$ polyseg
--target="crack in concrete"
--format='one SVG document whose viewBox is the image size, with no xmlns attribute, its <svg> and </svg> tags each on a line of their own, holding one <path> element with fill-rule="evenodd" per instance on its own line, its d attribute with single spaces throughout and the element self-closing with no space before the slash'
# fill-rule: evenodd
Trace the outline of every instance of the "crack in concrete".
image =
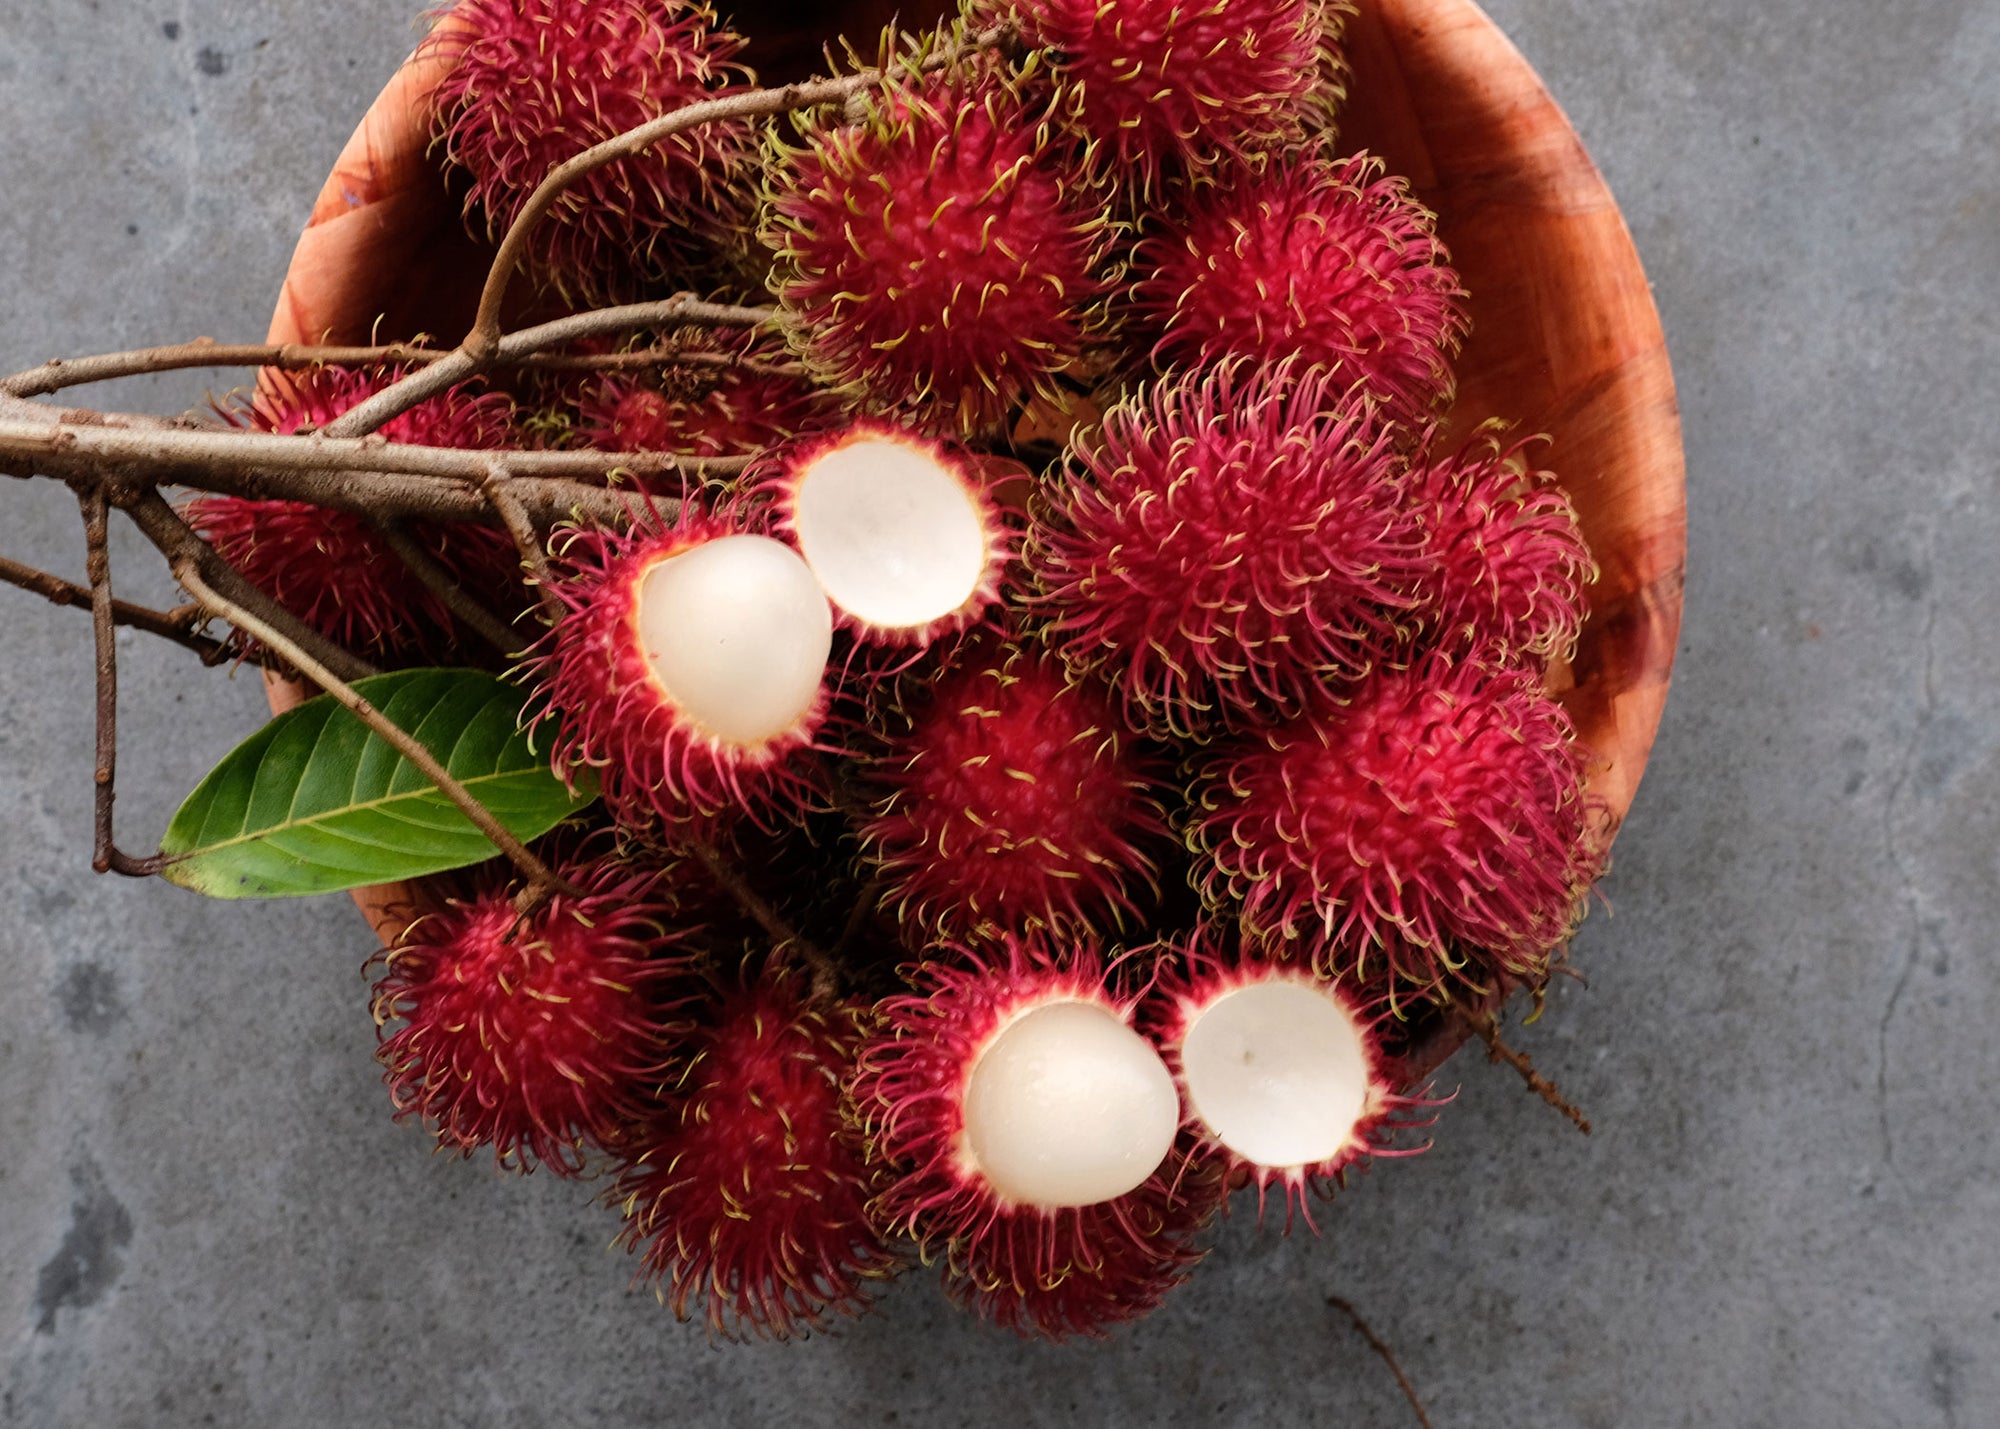
<svg viewBox="0 0 2000 1429">
<path fill-rule="evenodd" d="M 1941 602 L 1936 574 L 1936 551 L 1939 529 L 1934 523 L 1926 540 L 1923 569 L 1926 579 L 1926 614 L 1921 638 L 1923 654 L 1923 702 L 1897 774 L 1884 802 L 1884 843 L 1889 860 L 1899 876 L 1912 924 L 1906 957 L 1878 1021 L 1876 1099 L 1883 1164 L 1893 1171 L 1895 1163 L 1894 1131 L 1889 1110 L 1889 1037 L 1892 1023 L 1920 958 L 1926 937 L 1935 927 L 1925 914 L 1924 899 L 1914 867 L 1898 835 L 1897 810 L 1919 764 L 1926 739 L 1940 706 L 1936 681 L 1936 628 Z"/>
</svg>

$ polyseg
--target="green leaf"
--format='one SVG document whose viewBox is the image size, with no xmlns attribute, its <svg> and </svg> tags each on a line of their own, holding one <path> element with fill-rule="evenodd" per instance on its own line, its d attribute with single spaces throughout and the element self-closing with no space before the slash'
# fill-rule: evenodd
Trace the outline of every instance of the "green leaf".
<svg viewBox="0 0 2000 1429">
<path fill-rule="evenodd" d="M 407 879 L 483 861 L 498 850 L 418 769 L 329 696 L 320 696 L 276 718 L 224 758 L 178 810 L 163 841 L 167 880 L 217 898 L 266 898 L 324 893 Z M 594 788 L 571 794 L 519 728 L 524 692 L 483 671 L 421 668 L 359 680 L 353 687 L 394 723 L 413 735 L 517 837 L 527 840 L 546 832 L 595 797 Z"/>
</svg>

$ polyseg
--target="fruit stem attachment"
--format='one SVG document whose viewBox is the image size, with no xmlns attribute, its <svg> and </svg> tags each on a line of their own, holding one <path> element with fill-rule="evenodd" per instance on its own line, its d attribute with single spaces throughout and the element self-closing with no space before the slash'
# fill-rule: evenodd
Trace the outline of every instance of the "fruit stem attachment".
<svg viewBox="0 0 2000 1429">
<path fill-rule="evenodd" d="M 497 458 L 491 461 L 478 483 L 480 490 L 502 521 L 515 543 L 527 576 L 536 587 L 544 610 L 553 624 L 565 614 L 561 600 L 555 593 L 555 582 L 541 537 L 526 509 L 509 488 L 511 474 L 506 464 Z"/>
<path fill-rule="evenodd" d="M 366 699 L 275 628 L 211 589 L 192 568 L 176 571 L 176 576 L 192 596 L 217 616 L 254 637 L 292 664 L 304 677 L 318 685 L 423 773 L 516 867 L 529 882 L 523 897 L 533 894 L 536 903 L 551 891 L 583 896 L 526 848 L 463 784 L 454 778 L 425 746 L 378 711 Z"/>
<path fill-rule="evenodd" d="M 1357 1332 L 1390 1369 L 1416 1417 L 1421 1429 L 1433 1429 L 1431 1422 L 1411 1383 L 1387 1343 L 1379 1336 L 1351 1302 L 1337 1295 L 1327 1297 L 1326 1303 L 1344 1314 Z"/>
<path fill-rule="evenodd" d="M 727 892 L 774 941 L 775 948 L 792 952 L 811 969 L 814 998 L 828 1001 L 838 996 L 843 982 L 842 970 L 834 959 L 791 926 L 708 839 L 692 834 L 683 836 L 683 841 L 722 891 Z"/>
<path fill-rule="evenodd" d="M 1528 1088 L 1565 1116 L 1586 1136 L 1592 1135 L 1592 1125 L 1576 1106 L 1569 1102 L 1551 1082 L 1536 1071 L 1528 1056 L 1510 1047 L 1500 1038 L 1496 1019 L 1492 1014 L 1461 1009 L 1457 1014 L 1464 1025 L 1486 1045 L 1490 1060 L 1496 1064 L 1504 1062 L 1520 1074 Z"/>
</svg>

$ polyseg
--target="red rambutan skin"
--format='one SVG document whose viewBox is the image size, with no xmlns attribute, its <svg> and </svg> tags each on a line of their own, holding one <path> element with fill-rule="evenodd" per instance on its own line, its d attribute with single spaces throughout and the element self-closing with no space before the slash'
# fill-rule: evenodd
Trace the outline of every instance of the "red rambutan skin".
<svg viewBox="0 0 2000 1429">
<path fill-rule="evenodd" d="M 998 1031 L 1022 1013 L 1053 1002 L 1087 1002 L 1131 1024 L 1135 1003 L 1107 990 L 1102 961 L 1087 944 L 1059 961 L 1042 943 L 1007 938 L 985 957 L 958 948 L 916 970 L 909 993 L 886 1000 L 877 1009 L 880 1030 L 861 1051 L 851 1095 L 885 1183 L 873 1206 L 880 1224 L 915 1241 L 926 1263 L 941 1261 L 947 1292 L 976 1313 L 1022 1334 L 1054 1339 L 1098 1335 L 1153 1311 L 1202 1256 L 1195 1239 L 1221 1208 L 1221 1182 L 1174 1155 L 1145 1183 L 1128 1194 L 1090 1206 L 1049 1211 L 1003 1200 L 969 1161 L 963 1113 L 965 1087 L 978 1052 Z"/>
<path fill-rule="evenodd" d="M 1571 652 L 1586 615 L 1586 587 L 1597 575 L 1570 499 L 1550 472 L 1532 470 L 1524 454 L 1530 442 L 1506 446 L 1490 431 L 1476 438 L 1458 453 L 1419 465 L 1411 482 L 1438 571 L 1427 585 L 1434 647 L 1449 655 L 1484 655 L 1501 661 L 1544 660 Z"/>
<path fill-rule="evenodd" d="M 1304 950 L 1321 971 L 1366 980 L 1386 973 L 1400 991 L 1434 996 L 1454 983 L 1483 992 L 1497 979 L 1534 981 L 1572 929 L 1598 865 L 1582 785 L 1584 758 L 1568 718 L 1527 671 L 1431 658 L 1410 669 L 1381 671 L 1346 700 L 1216 752 L 1201 774 L 1190 829 L 1199 885 L 1211 907 L 1236 910 L 1246 931 L 1274 951 Z"/>
<path fill-rule="evenodd" d="M 977 9 L 989 18 L 1013 18 L 1025 47 L 1050 51 L 1049 73 L 1061 92 L 1055 106 L 1061 124 L 1085 142 L 1087 167 L 1147 199 L 1157 194 L 1165 180 L 1186 176 L 1224 160 L 1242 161 L 1300 136 L 1323 121 L 1338 96 L 1331 36 L 1341 9 L 1312 0 L 988 0 Z"/>
<path fill-rule="evenodd" d="M 1158 334 L 1152 355 L 1159 364 L 1205 365 L 1238 355 L 1264 364 L 1292 356 L 1332 370 L 1336 390 L 1357 386 L 1378 404 L 1385 422 L 1414 423 L 1448 400 L 1453 387 L 1451 365 L 1467 330 L 1462 288 L 1435 233 L 1433 216 L 1411 196 L 1404 179 L 1384 176 L 1380 161 L 1363 154 L 1337 161 L 1306 150 L 1241 173 L 1191 198 L 1181 213 L 1142 240 L 1134 256 L 1133 312 L 1141 325 Z"/>
<path fill-rule="evenodd" d="M 803 149 L 777 154 L 764 241 L 779 257 L 771 286 L 787 313 L 794 347 L 823 385 L 838 387 L 871 404 L 953 432 L 995 430 L 1014 407 L 1033 396 L 1061 402 L 1053 377 L 1080 355 L 1103 321 L 1104 282 L 1096 274 L 1107 227 L 1101 209 L 1082 200 L 1052 163 L 1048 130 L 990 65 L 888 79 L 859 122 L 809 132 Z"/>
<path fill-rule="evenodd" d="M 699 330 L 674 335 L 673 344 L 693 357 L 716 360 L 718 365 L 670 365 L 659 374 L 607 373 L 586 383 L 576 400 L 575 434 L 588 446 L 607 451 L 671 452 L 706 457 L 750 455 L 827 423 L 833 406 L 801 376 L 770 369 L 777 363 L 790 360 L 786 351 L 738 334 Z M 723 359 L 740 359 L 740 365 L 719 365 Z"/>
<path fill-rule="evenodd" d="M 515 910 L 515 888 L 499 887 L 447 905 L 411 925 L 394 948 L 381 953 L 386 972 L 374 989 L 374 1018 L 387 1032 L 378 1050 L 398 1117 L 420 1117 L 443 1148 L 466 1155 L 490 1145 L 501 1164 L 574 1176 L 584 1170 L 587 1147 L 615 1144 L 670 1082 L 672 1041 L 685 1025 L 679 1006 L 689 961 L 679 944 L 693 929 L 680 928 L 660 875 L 605 858 L 571 864 L 562 872 L 582 894 L 557 893 L 523 920 Z"/>
<path fill-rule="evenodd" d="M 623 827 L 671 836 L 674 828 L 686 825 L 709 838 L 718 818 L 738 812 L 762 828 L 776 811 L 806 803 L 812 796 L 811 772 L 797 758 L 812 747 L 832 705 L 827 687 L 793 730 L 752 748 L 706 735 L 672 704 L 651 672 L 639 632 L 639 592 L 644 578 L 656 563 L 720 537 L 754 532 L 734 507 L 707 512 L 689 500 L 675 525 L 665 528 L 641 522 L 626 530 L 579 527 L 558 544 L 555 595 L 567 611 L 523 663 L 533 689 L 527 719 L 553 721 L 552 764 L 558 776 L 572 780 L 580 767 L 596 770 L 606 806 Z"/>
<path fill-rule="evenodd" d="M 1402 1157 L 1421 1153 L 1427 1146 L 1395 1147 L 1389 1139 L 1402 1128 L 1431 1123 L 1419 1113 L 1438 1104 L 1426 1094 L 1406 1095 L 1391 1081 L 1393 1062 L 1383 1046 L 1381 1031 L 1394 1018 L 1385 998 L 1361 996 L 1349 982 L 1330 980 L 1303 966 L 1267 962 L 1208 927 L 1133 954 L 1134 960 L 1152 959 L 1158 971 L 1139 1008 L 1140 1025 L 1159 1051 L 1182 1094 L 1186 1155 L 1215 1164 L 1226 1185 L 1255 1184 L 1260 1222 L 1265 1214 L 1267 1195 L 1277 1186 L 1285 1200 L 1285 1228 L 1289 1232 L 1295 1213 L 1317 1235 L 1308 1196 L 1329 1197 L 1344 1184 L 1348 1174 L 1376 1156 Z M 1333 1156 L 1308 1166 L 1274 1167 L 1253 1163 L 1222 1144 L 1203 1120 L 1188 1089 L 1181 1049 L 1198 1016 L 1230 991 L 1271 980 L 1295 981 L 1337 1001 L 1351 1022 L 1360 1028 L 1369 1085 L 1367 1104 L 1346 1145 Z"/>
<path fill-rule="evenodd" d="M 612 1194 L 627 1218 L 620 1241 L 637 1254 L 678 1318 L 686 1320 L 695 1305 L 716 1333 L 735 1338 L 747 1332 L 784 1339 L 868 1306 L 871 1283 L 885 1277 L 897 1263 L 868 1216 L 869 1176 L 857 1135 L 845 1119 L 842 1094 L 866 1025 L 866 1011 L 855 1002 L 815 1002 L 801 978 L 768 971 L 755 982 L 723 990 L 684 1045 L 685 1069 L 668 1105 L 627 1153 Z"/>
<path fill-rule="evenodd" d="M 710 7 L 681 0 L 460 0 L 425 44 L 452 62 L 435 91 L 438 138 L 447 158 L 471 176 L 466 215 L 497 241 L 551 169 L 587 148 L 677 109 L 718 96 L 748 80 L 748 71 L 734 61 L 745 42 L 719 25 Z M 543 275 L 567 298 L 603 298 L 630 292 L 632 282 L 695 249 L 702 237 L 743 222 L 746 206 L 732 194 L 754 151 L 754 126 L 738 119 L 700 125 L 587 175 L 567 190 L 537 229 L 531 245 Z"/>
<path fill-rule="evenodd" d="M 886 627 L 864 620 L 834 601 L 836 624 L 865 644 L 924 649 L 945 637 L 969 630 L 988 616 L 1009 592 L 1018 541 L 1016 532 L 991 495 L 989 460 L 912 428 L 879 419 L 864 417 L 801 438 L 772 451 L 750 476 L 756 498 L 770 503 L 776 529 L 797 548 L 800 544 L 796 513 L 796 491 L 803 474 L 815 463 L 843 446 L 870 441 L 885 441 L 913 447 L 938 464 L 959 473 L 962 488 L 977 510 L 989 546 L 984 580 L 961 607 L 921 627 Z"/>
<path fill-rule="evenodd" d="M 305 503 L 203 493 L 185 504 L 185 519 L 245 578 L 323 636 L 344 648 L 389 661 L 455 657 L 458 626 L 446 604 L 390 550 L 370 523 L 358 515 Z M 272 373 L 249 403 L 220 409 L 224 420 L 265 433 L 288 434 L 317 429 L 403 375 L 400 369 L 326 368 L 303 376 Z M 388 422 L 381 431 L 386 440 L 397 444 L 494 450 L 511 442 L 514 405 L 508 396 L 461 385 Z M 412 532 L 447 573 L 479 590 L 497 584 L 497 574 L 519 571 L 512 543 L 498 530 L 462 523 L 453 527 L 417 526 Z"/>
<path fill-rule="evenodd" d="M 970 938 L 1043 929 L 1081 931 L 1136 914 L 1136 898 L 1157 889 L 1153 850 L 1168 841 L 1167 821 L 1148 762 L 1122 728 L 1108 694 L 1095 681 L 1074 682 L 1041 648 L 977 643 L 960 661 L 944 669 L 901 717 L 907 726 L 862 770 L 871 805 L 860 832 L 870 860 L 880 869 L 884 898 L 913 940 Z"/>
<path fill-rule="evenodd" d="M 1217 726 L 1266 721 L 1298 713 L 1327 681 L 1359 677 L 1396 649 L 1414 628 L 1415 584 L 1427 572 L 1423 528 L 1407 501 L 1404 462 L 1364 401 L 1338 396 L 1332 373 L 1281 363 L 1265 369 L 1234 361 L 1210 372 L 1156 384 L 1108 411 L 1098 434 L 1073 449 L 1065 477 L 1047 486 L 1030 536 L 1028 562 L 1049 616 L 1049 639 L 1074 668 L 1100 672 L 1117 686 L 1133 726 L 1168 736 L 1198 737 Z"/>
</svg>

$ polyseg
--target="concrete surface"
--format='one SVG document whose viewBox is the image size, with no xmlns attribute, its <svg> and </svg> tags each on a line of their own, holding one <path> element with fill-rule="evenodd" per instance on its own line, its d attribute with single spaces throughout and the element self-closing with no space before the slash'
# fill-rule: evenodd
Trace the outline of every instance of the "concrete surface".
<svg viewBox="0 0 2000 1429">
<path fill-rule="evenodd" d="M 1686 406 L 1694 550 L 1682 668 L 1653 767 L 1576 961 L 1591 975 L 1522 1039 L 1598 1121 L 1584 1141 L 1502 1072 L 1468 1059 L 1430 1155 L 1378 1170 L 1326 1212 L 1324 1240 L 1259 1235 L 1241 1214 L 1195 1283 L 1153 1321 L 1100 1347 L 1026 1348 L 947 1311 L 924 1275 L 902 1282 L 880 1316 L 800 1346 L 715 1347 L 628 1289 L 610 1218 L 576 1187 L 428 1156 L 418 1133 L 391 1125 L 370 1052 L 360 920 L 343 901 L 241 908 L 88 876 L 89 667 L 83 617 L 1 591 L 0 799 L 0 1422 L 12 1425 L 1081 1424 L 1401 1425 L 1411 1422 L 1381 1366 L 1324 1304 L 1333 1292 L 1355 1299 L 1397 1347 L 1439 1427 L 1989 1426 L 2000 1422 L 2000 1153 L 1996 853 L 2000 846 L 2000 516 L 1991 489 L 2000 436 L 2000 4 L 1993 0 L 1498 0 L 1493 10 L 1552 81 L 1623 200 L 1658 287 Z M 0 1 L 0 365 L 193 335 L 259 334 L 299 221 L 348 128 L 412 39 L 411 0 Z M 139 844 L 261 708 L 257 690 L 135 641 L 128 651 L 122 825 Z M 8 487 L 0 551 L 79 571 L 81 540 L 62 494 Z M 201 375 L 98 390 L 105 402 L 177 410 L 201 391 Z M 150 565 L 126 549 L 128 589 Z"/>
</svg>

